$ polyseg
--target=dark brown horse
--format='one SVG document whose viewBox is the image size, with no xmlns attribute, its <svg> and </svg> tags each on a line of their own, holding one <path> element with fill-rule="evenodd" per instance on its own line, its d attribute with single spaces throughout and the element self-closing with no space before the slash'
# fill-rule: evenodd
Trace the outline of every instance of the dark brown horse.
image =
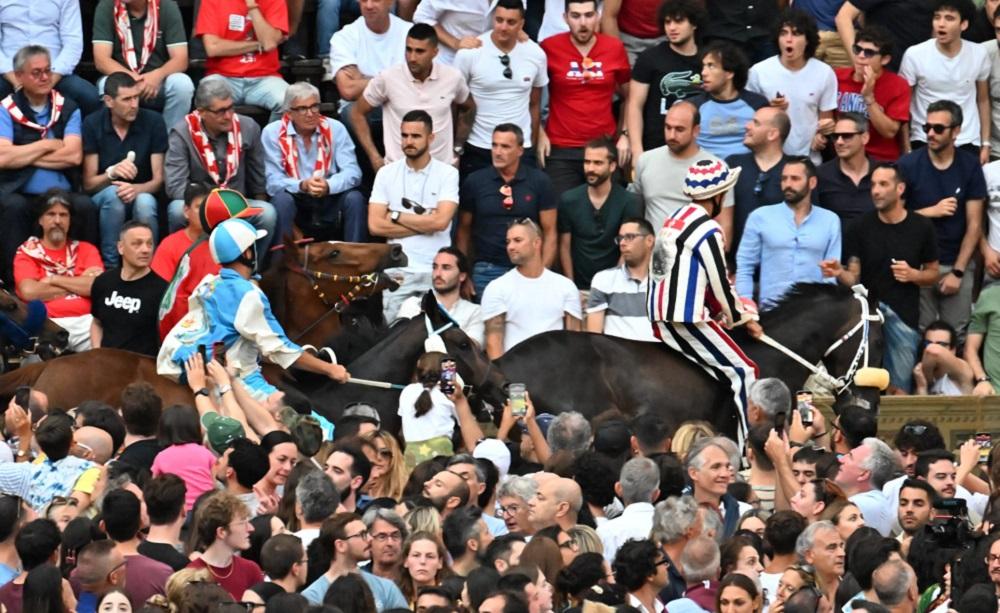
<svg viewBox="0 0 1000 613">
<path fill-rule="evenodd" d="M 261 286 L 270 301 L 275 315 L 293 342 L 318 346 L 326 344 L 341 328 L 340 316 L 352 303 L 368 301 L 385 289 L 393 290 L 398 286 L 389 276 L 383 273 L 385 269 L 406 266 L 407 259 L 400 246 L 377 243 L 324 242 L 299 244 L 286 238 L 283 257 L 263 277 Z M 376 305 L 376 309 L 381 316 L 380 305 Z"/>
</svg>

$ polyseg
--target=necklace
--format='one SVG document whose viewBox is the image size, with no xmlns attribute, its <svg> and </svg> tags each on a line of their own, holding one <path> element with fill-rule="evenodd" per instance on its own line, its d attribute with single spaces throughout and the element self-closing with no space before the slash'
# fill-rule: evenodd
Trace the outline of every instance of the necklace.
<svg viewBox="0 0 1000 613">
<path fill-rule="evenodd" d="M 213 576 L 217 579 L 225 579 L 229 578 L 232 574 L 234 570 L 235 566 L 234 560 L 232 560 L 229 565 L 229 573 L 223 576 L 223 575 L 218 574 L 213 570 L 213 566 L 206 561 L 205 562 L 206 567 Z"/>
</svg>

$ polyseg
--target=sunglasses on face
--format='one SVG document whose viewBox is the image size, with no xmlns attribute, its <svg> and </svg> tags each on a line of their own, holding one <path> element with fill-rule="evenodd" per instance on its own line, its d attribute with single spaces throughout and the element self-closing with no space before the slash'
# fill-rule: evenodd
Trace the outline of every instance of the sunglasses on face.
<svg viewBox="0 0 1000 613">
<path fill-rule="evenodd" d="M 852 50 L 855 55 L 859 55 L 866 58 L 871 58 L 881 53 L 878 49 L 874 49 L 862 47 L 857 44 L 852 45 Z"/>
<path fill-rule="evenodd" d="M 840 140 L 849 141 L 859 134 L 861 132 L 836 132 L 832 134 L 833 141 Z"/>
<path fill-rule="evenodd" d="M 926 134 L 934 133 L 939 135 L 950 129 L 955 127 L 951 125 L 939 124 L 924 123 L 922 127 Z"/>
</svg>

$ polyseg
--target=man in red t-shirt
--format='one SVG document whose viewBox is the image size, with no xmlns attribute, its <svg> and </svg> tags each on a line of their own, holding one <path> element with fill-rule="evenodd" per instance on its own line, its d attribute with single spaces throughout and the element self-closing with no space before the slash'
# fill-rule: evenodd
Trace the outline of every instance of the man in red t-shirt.
<svg viewBox="0 0 1000 613">
<path fill-rule="evenodd" d="M 613 96 L 618 93 L 625 107 L 631 73 L 623 43 L 617 38 L 597 32 L 599 17 L 595 0 L 569 0 L 566 5 L 565 19 L 571 31 L 546 38 L 541 45 L 547 57 L 547 66 L 550 78 L 549 91 L 550 96 L 549 115 L 545 128 L 539 132 L 537 153 L 540 165 L 545 168 L 552 181 L 555 196 L 584 183 L 583 161 L 584 145 L 592 139 L 616 133 L 618 125 L 612 111 Z M 619 167 L 626 167 L 630 154 L 629 136 L 624 126 L 616 145 Z"/>
<path fill-rule="evenodd" d="M 281 78 L 278 45 L 286 38 L 289 28 L 286 0 L 206 0 L 201 3 L 194 34 L 202 38 L 208 58 L 205 67 L 207 76 L 226 78 L 232 90 L 235 103 L 261 106 L 271 111 L 270 122 L 279 119 L 285 91 L 289 85 Z"/>
<path fill-rule="evenodd" d="M 208 275 L 217 275 L 221 268 L 212 258 L 208 243 L 208 236 L 213 228 L 224 220 L 235 217 L 244 218 L 259 213 L 261 209 L 251 208 L 243 196 L 232 190 L 222 190 L 209 183 L 197 182 L 189 185 L 185 190 L 183 213 L 188 225 L 166 237 L 156 250 L 151 265 L 152 271 L 169 283 L 159 309 L 159 332 L 161 341 L 173 327 L 188 311 L 188 299 L 200 282 Z M 213 192 L 225 196 L 215 198 Z"/>
<path fill-rule="evenodd" d="M 244 592 L 252 586 L 264 580 L 263 572 L 256 563 L 235 554 L 250 547 L 250 535 L 253 530 L 246 504 L 231 493 L 221 491 L 212 494 L 202 503 L 194 529 L 206 548 L 202 556 L 189 564 L 187 568 L 207 568 L 216 582 L 231 595 L 235 601 L 241 601 Z"/>
<path fill-rule="evenodd" d="M 891 43 L 879 29 L 863 28 L 857 31 L 852 49 L 853 67 L 837 68 L 835 72 L 838 80 L 838 113 L 849 112 L 861 113 L 868 118 L 870 139 L 864 151 L 876 161 L 896 161 L 901 154 L 900 139 L 900 128 L 911 120 L 909 112 L 911 88 L 903 78 L 884 68 L 892 60 L 889 51 Z"/>
<path fill-rule="evenodd" d="M 42 233 L 42 238 L 32 236 L 18 248 L 13 263 L 16 292 L 23 300 L 40 300 L 45 303 L 49 317 L 69 333 L 69 349 L 78 352 L 90 349 L 91 303 L 90 296 L 93 280 L 105 270 L 97 246 L 68 238 L 72 213 L 72 207 L 69 194 L 62 190 L 52 189 L 43 196 L 37 217 Z"/>
<path fill-rule="evenodd" d="M 630 65 L 634 67 L 638 54 L 665 40 L 665 33 L 662 25 L 663 19 L 658 15 L 662 2 L 658 0 L 604 0 L 601 12 L 601 32 L 605 35 L 621 38 L 627 53 Z"/>
</svg>

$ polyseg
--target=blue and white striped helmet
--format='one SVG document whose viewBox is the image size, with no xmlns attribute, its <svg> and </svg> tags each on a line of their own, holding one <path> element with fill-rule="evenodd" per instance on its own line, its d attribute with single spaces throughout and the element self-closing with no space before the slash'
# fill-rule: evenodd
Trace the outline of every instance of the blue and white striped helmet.
<svg viewBox="0 0 1000 613">
<path fill-rule="evenodd" d="M 209 246 L 213 260 L 220 265 L 228 264 L 238 260 L 244 251 L 254 245 L 257 240 L 267 235 L 267 230 L 258 230 L 250 223 L 242 219 L 229 219 L 217 225 L 210 235 Z"/>
</svg>

